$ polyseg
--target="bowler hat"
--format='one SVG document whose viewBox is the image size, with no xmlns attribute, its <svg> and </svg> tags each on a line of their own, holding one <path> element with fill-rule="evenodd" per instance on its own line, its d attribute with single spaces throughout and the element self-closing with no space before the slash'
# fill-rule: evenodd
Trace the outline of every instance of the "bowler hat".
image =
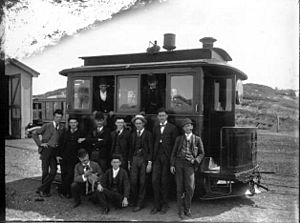
<svg viewBox="0 0 300 223">
<path fill-rule="evenodd" d="M 97 111 L 95 115 L 95 119 L 98 120 L 103 120 L 104 118 L 104 114 L 101 112 Z"/>
<path fill-rule="evenodd" d="M 100 78 L 98 84 L 99 85 L 107 85 L 107 83 L 105 79 L 106 78 Z"/>
<path fill-rule="evenodd" d="M 132 119 L 132 123 L 133 123 L 138 119 L 139 119 L 145 123 L 146 125 L 147 121 L 144 117 L 143 115 L 139 114 L 138 115 L 134 115 L 136 116 Z"/>
<path fill-rule="evenodd" d="M 147 78 L 148 83 L 153 83 L 157 81 L 156 77 L 154 76 L 156 75 L 150 74 L 149 74 Z"/>
<path fill-rule="evenodd" d="M 192 124 L 192 123 L 191 119 L 187 118 L 186 118 L 182 121 L 181 126 L 183 127 L 188 124 Z"/>
</svg>

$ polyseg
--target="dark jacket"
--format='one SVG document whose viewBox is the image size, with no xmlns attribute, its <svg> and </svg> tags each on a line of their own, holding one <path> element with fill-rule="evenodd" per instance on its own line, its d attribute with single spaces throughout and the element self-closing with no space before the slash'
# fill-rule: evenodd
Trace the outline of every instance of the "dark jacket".
<svg viewBox="0 0 300 223">
<path fill-rule="evenodd" d="M 159 124 L 154 127 L 153 130 L 154 149 L 153 152 L 153 160 L 155 160 L 158 152 L 160 141 L 160 137 L 162 140 L 162 146 L 168 158 L 170 158 L 174 143 L 176 138 L 178 134 L 178 131 L 176 126 L 168 122 L 167 123 L 165 127 L 162 136 L 160 130 L 160 126 Z"/>
<path fill-rule="evenodd" d="M 205 155 L 204 149 L 202 141 L 200 137 L 193 134 L 191 140 L 191 150 L 194 160 L 195 158 L 194 166 L 197 168 L 203 159 Z M 174 167 L 179 148 L 180 149 L 181 149 L 185 135 L 184 134 L 182 135 L 177 137 L 175 142 L 170 161 L 172 167 L 173 165 Z"/>
<path fill-rule="evenodd" d="M 81 162 L 80 162 L 76 164 L 74 170 L 74 182 L 84 183 L 82 176 L 84 173 L 84 168 Z M 103 174 L 103 172 L 101 168 L 98 163 L 94 162 L 95 161 L 90 161 L 90 168 L 92 169 L 92 173 L 93 173 L 97 174 L 100 178 Z"/>
<path fill-rule="evenodd" d="M 119 135 L 119 139 L 120 149 L 122 152 L 122 156 L 125 161 L 129 160 L 128 159 L 129 148 L 129 144 L 130 132 L 126 129 L 124 128 L 121 134 Z M 117 136 L 117 131 L 112 131 L 111 134 L 112 143 L 111 144 L 110 157 L 115 153 L 115 149 Z"/>
<path fill-rule="evenodd" d="M 97 128 L 95 128 L 91 131 L 88 134 L 86 138 L 86 142 L 89 148 L 89 152 L 93 151 L 94 150 L 99 150 L 99 155 L 101 158 L 102 159 L 108 159 L 110 155 L 111 142 L 111 138 L 110 131 L 107 127 L 104 126 L 100 132 L 97 131 Z"/>
<path fill-rule="evenodd" d="M 66 129 L 63 133 L 61 137 L 62 137 L 62 143 L 60 147 L 59 148 L 58 155 L 63 158 L 63 160 L 67 162 L 74 163 L 78 162 L 77 154 L 78 150 L 82 143 L 78 143 L 78 139 L 83 137 L 80 131 L 78 130 L 73 133 L 71 133 L 70 129 Z"/>
<path fill-rule="evenodd" d="M 107 90 L 107 94 L 106 101 L 102 101 L 101 97 L 100 96 L 100 90 L 98 89 L 96 90 L 95 91 L 93 97 L 93 111 L 95 110 L 100 111 L 106 113 L 113 111 L 113 104 L 114 106 L 113 99 L 113 92 Z"/>
<path fill-rule="evenodd" d="M 126 170 L 120 167 L 120 169 L 116 177 L 117 182 L 118 192 L 124 196 L 124 197 L 129 198 L 130 189 L 130 185 L 128 176 Z M 105 188 L 109 190 L 112 188 L 113 178 L 113 172 L 112 168 L 111 168 L 107 170 L 101 179 L 101 185 Z"/>
<path fill-rule="evenodd" d="M 156 114 L 158 109 L 162 107 L 163 107 L 164 97 L 163 92 L 157 85 L 157 88 L 153 90 L 151 90 L 149 86 L 145 86 L 143 89 L 142 95 L 141 108 L 142 108 L 141 111 L 143 111 L 148 114 Z"/>
<path fill-rule="evenodd" d="M 142 145 L 141 145 L 143 152 L 145 162 L 146 161 L 152 161 L 153 151 L 153 140 L 151 132 L 145 129 L 144 129 L 143 133 L 141 136 L 141 141 Z M 135 150 L 135 146 L 137 135 L 137 131 L 135 130 L 131 133 L 130 138 L 130 148 L 128 160 L 131 162 L 132 162 L 133 157 Z"/>
</svg>

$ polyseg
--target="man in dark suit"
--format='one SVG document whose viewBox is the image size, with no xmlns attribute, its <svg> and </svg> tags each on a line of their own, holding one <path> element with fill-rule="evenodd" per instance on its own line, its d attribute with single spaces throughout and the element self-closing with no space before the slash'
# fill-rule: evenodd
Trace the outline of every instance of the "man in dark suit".
<svg viewBox="0 0 300 223">
<path fill-rule="evenodd" d="M 193 127 L 192 122 L 189 118 L 185 118 L 182 123 L 182 127 L 185 133 L 182 135 L 177 137 L 175 143 L 172 153 L 171 158 L 171 165 L 170 170 L 172 174 L 175 174 L 177 189 L 177 200 L 178 214 L 179 218 L 183 219 L 182 206 L 183 206 L 185 215 L 191 218 L 191 201 L 193 196 L 195 185 L 195 169 L 197 169 L 205 155 L 202 141 L 200 137 L 193 134 L 192 131 Z"/>
<path fill-rule="evenodd" d="M 100 111 L 104 113 L 108 113 L 111 115 L 112 115 L 113 107 L 114 106 L 113 101 L 113 92 L 107 90 L 109 86 L 108 86 L 106 81 L 105 78 L 101 78 L 99 81 L 98 87 L 99 88 L 94 91 L 93 104 L 93 110 Z"/>
<path fill-rule="evenodd" d="M 128 206 L 128 201 L 130 190 L 130 185 L 127 173 L 127 171 L 120 167 L 121 165 L 121 158 L 118 154 L 113 154 L 111 162 L 112 168 L 108 169 L 105 173 L 101 179 L 101 184 L 98 185 L 96 193 L 99 202 L 103 207 L 103 214 L 106 214 L 110 211 L 108 202 L 111 201 L 115 206 L 119 208 Z"/>
<path fill-rule="evenodd" d="M 130 174 L 131 190 L 132 200 L 133 206 L 137 206 L 132 211 L 136 212 L 142 209 L 144 204 L 144 200 L 146 192 L 146 171 L 147 173 L 151 172 L 152 164 L 152 153 L 153 147 L 152 134 L 147 130 L 144 127 L 147 122 L 143 115 L 137 115 L 132 119 L 132 123 L 135 125 L 136 130 L 131 133 L 130 140 L 130 147 L 129 158 Z"/>
<path fill-rule="evenodd" d="M 62 144 L 59 149 L 58 154 L 58 158 L 61 168 L 62 187 L 60 192 L 63 197 L 70 198 L 71 196 L 71 185 L 73 181 L 74 177 L 74 168 L 77 162 L 79 161 L 77 156 L 79 147 L 82 146 L 83 143 L 85 139 L 78 129 L 78 122 L 76 117 L 69 116 L 68 120 L 69 128 L 64 131 L 62 137 Z"/>
<path fill-rule="evenodd" d="M 74 172 L 74 181 L 71 186 L 71 190 L 75 203 L 73 207 L 75 208 L 81 204 L 81 197 L 80 199 L 82 193 L 88 194 L 96 191 L 97 187 L 100 183 L 100 179 L 103 174 L 103 172 L 100 166 L 96 162 L 92 161 L 89 160 L 89 156 L 86 150 L 84 149 L 79 149 L 78 153 L 78 157 L 80 161 L 80 162 L 75 165 Z"/>
<path fill-rule="evenodd" d="M 103 171 L 105 171 L 107 167 L 107 163 L 109 159 L 110 153 L 111 143 L 111 139 L 110 130 L 106 127 L 104 125 L 104 116 L 102 112 L 98 112 L 95 114 L 95 118 L 96 128 L 93 128 L 88 134 L 86 138 L 86 143 L 89 147 L 89 153 L 92 161 L 96 161 L 99 164 Z"/>
<path fill-rule="evenodd" d="M 141 104 L 142 104 L 141 109 L 142 107 L 141 111 L 147 114 L 156 114 L 159 108 L 163 107 L 164 97 L 163 91 L 158 87 L 157 80 L 155 76 L 153 75 L 148 75 L 147 80 L 148 82 L 148 86 L 146 86 L 143 88 Z"/>
<path fill-rule="evenodd" d="M 56 157 L 60 142 L 61 144 L 60 138 L 64 128 L 60 124 L 63 115 L 62 110 L 58 109 L 53 112 L 54 119 L 52 122 L 44 124 L 41 128 L 33 131 L 32 137 L 39 148 L 38 149 L 41 156 L 40 158 L 42 162 L 42 185 L 38 188 L 36 192 L 42 197 L 46 197 L 50 196 L 51 184 L 55 177 L 57 170 L 57 162 Z M 39 135 L 42 135 L 42 140 L 40 140 Z"/>
<path fill-rule="evenodd" d="M 122 159 L 122 162 L 121 167 L 127 170 L 128 161 L 129 143 L 130 132 L 125 127 L 125 122 L 123 118 L 116 118 L 115 124 L 116 126 L 116 130 L 112 131 L 111 134 L 112 144 L 110 154 L 110 158 L 111 158 L 113 154 L 117 154 L 121 155 Z"/>
<path fill-rule="evenodd" d="M 176 138 L 178 134 L 177 127 L 167 121 L 168 116 L 166 110 L 162 107 L 158 112 L 159 125 L 156 125 L 153 129 L 153 139 L 154 143 L 153 158 L 152 183 L 154 195 L 154 207 L 151 211 L 151 214 L 155 214 L 159 211 L 166 213 L 168 209 L 168 188 L 170 173 L 170 159 L 173 146 Z"/>
</svg>

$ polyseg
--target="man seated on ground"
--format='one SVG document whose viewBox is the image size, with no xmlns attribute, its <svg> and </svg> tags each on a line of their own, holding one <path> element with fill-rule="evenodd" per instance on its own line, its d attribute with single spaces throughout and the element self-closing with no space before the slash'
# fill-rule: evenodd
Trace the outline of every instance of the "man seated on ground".
<svg viewBox="0 0 300 223">
<path fill-rule="evenodd" d="M 90 194 L 97 190 L 96 189 L 100 179 L 103 174 L 101 167 L 99 166 L 97 162 L 91 161 L 89 160 L 89 156 L 86 150 L 82 148 L 78 150 L 78 157 L 80 161 L 80 162 L 75 165 L 74 172 L 74 181 L 71 186 L 72 197 L 74 198 L 75 203 L 73 207 L 75 208 L 81 204 L 81 194 L 85 193 L 86 194 Z"/>
<path fill-rule="evenodd" d="M 108 169 L 105 173 L 101 179 L 101 183 L 97 187 L 96 196 L 97 194 L 98 202 L 103 206 L 103 214 L 107 214 L 110 211 L 108 201 L 112 202 L 115 206 L 119 208 L 128 206 L 128 201 L 130 189 L 129 179 L 128 178 L 127 171 L 121 167 L 121 156 L 115 153 L 112 157 L 111 164 L 112 168 Z"/>
</svg>

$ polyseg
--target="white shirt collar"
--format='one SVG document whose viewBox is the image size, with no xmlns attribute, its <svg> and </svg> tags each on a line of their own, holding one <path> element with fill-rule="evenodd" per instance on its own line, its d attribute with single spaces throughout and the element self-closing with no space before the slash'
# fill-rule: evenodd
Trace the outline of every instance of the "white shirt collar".
<svg viewBox="0 0 300 223">
<path fill-rule="evenodd" d="M 113 172 L 113 177 L 114 179 L 117 175 L 120 169 L 121 168 L 116 169 L 116 170 L 112 168 Z"/>
<path fill-rule="evenodd" d="M 119 135 L 122 134 L 122 133 L 124 129 L 123 127 L 120 131 L 119 129 Z"/>
<path fill-rule="evenodd" d="M 75 132 L 79 129 L 77 128 L 73 130 L 70 128 L 70 132 L 74 133 Z"/>
<path fill-rule="evenodd" d="M 103 101 L 105 101 L 107 97 L 107 91 L 104 92 L 100 91 L 100 96 Z"/>
<path fill-rule="evenodd" d="M 97 127 L 97 130 L 102 131 L 103 127 L 104 126 L 100 127 Z"/>
<path fill-rule="evenodd" d="M 88 166 L 90 166 L 90 161 L 87 161 L 89 162 L 85 165 L 81 164 L 85 167 Z"/>
<path fill-rule="evenodd" d="M 142 130 L 140 130 L 141 131 L 140 134 L 141 135 L 142 135 L 144 131 L 144 127 Z M 138 131 L 137 129 L 137 135 L 139 133 L 139 129 Z"/>
<path fill-rule="evenodd" d="M 188 141 L 189 140 L 190 140 L 192 136 L 192 132 L 188 134 L 185 133 L 185 135 Z"/>
<path fill-rule="evenodd" d="M 160 125 L 166 125 L 167 123 L 167 119 L 164 123 L 160 123 Z"/>
</svg>

